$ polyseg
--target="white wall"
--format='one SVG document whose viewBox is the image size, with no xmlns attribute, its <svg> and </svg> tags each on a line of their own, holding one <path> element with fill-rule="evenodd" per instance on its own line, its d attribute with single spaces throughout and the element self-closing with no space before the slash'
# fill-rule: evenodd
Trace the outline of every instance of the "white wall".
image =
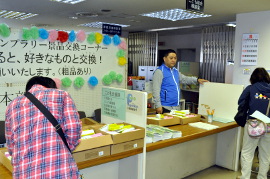
<svg viewBox="0 0 270 179">
<path fill-rule="evenodd" d="M 239 14 L 237 16 L 236 21 L 237 27 L 236 25 L 235 40 L 235 55 L 234 59 L 235 63 L 234 62 L 233 83 L 236 84 L 242 84 L 246 86 L 250 84 L 249 81 L 250 75 L 245 75 L 243 73 L 243 69 L 250 69 L 250 74 L 251 74 L 254 69 L 258 67 L 263 67 L 267 69 L 268 71 L 270 68 L 270 25 L 269 21 L 270 17 L 270 11 L 264 11 L 262 12 L 247 13 Z M 259 35 L 258 54 L 258 58 L 257 65 L 255 66 L 241 66 L 240 60 L 241 52 L 241 43 L 242 35 L 245 33 L 258 33 Z"/>
<path fill-rule="evenodd" d="M 173 49 L 176 51 L 180 48 L 196 48 L 196 62 L 200 62 L 200 58 L 201 42 L 201 34 L 185 34 L 183 35 L 173 35 L 163 36 L 159 36 L 159 42 L 165 42 L 165 45 L 163 46 L 159 46 L 158 49 L 160 50 L 169 49 Z"/>
</svg>

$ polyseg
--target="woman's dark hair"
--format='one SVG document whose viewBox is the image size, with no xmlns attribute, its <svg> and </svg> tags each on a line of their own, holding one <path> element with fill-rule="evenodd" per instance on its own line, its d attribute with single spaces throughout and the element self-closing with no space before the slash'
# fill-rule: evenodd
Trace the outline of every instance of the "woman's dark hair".
<svg viewBox="0 0 270 179">
<path fill-rule="evenodd" d="M 254 84 L 258 82 L 263 82 L 270 83 L 270 77 L 267 71 L 263 68 L 256 68 L 251 75 L 250 79 L 250 83 L 253 84 Z"/>
<path fill-rule="evenodd" d="M 57 88 L 56 85 L 56 83 L 51 78 L 39 76 L 35 76 L 30 79 L 28 81 L 26 85 L 26 91 L 29 91 L 32 87 L 33 86 L 37 84 L 41 85 L 47 88 Z"/>
<path fill-rule="evenodd" d="M 175 53 L 176 55 L 176 53 L 173 49 L 170 49 L 166 50 L 166 51 L 163 56 L 163 57 L 167 57 L 169 54 L 170 53 Z"/>
</svg>

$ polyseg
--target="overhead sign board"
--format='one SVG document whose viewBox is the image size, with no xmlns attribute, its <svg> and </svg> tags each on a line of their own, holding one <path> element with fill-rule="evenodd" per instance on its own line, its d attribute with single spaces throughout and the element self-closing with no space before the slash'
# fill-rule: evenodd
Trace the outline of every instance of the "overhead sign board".
<svg viewBox="0 0 270 179">
<path fill-rule="evenodd" d="M 102 24 L 102 34 L 117 35 L 121 36 L 122 28 L 123 27 L 115 25 L 107 24 Z"/>
<path fill-rule="evenodd" d="M 186 0 L 186 10 L 188 10 L 200 12 L 204 12 L 204 0 Z"/>
</svg>

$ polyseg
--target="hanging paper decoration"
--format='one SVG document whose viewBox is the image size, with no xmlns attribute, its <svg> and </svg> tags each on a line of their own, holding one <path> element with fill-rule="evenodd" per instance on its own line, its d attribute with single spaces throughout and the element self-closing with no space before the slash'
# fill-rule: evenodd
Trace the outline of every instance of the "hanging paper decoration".
<svg viewBox="0 0 270 179">
<path fill-rule="evenodd" d="M 69 38 L 67 39 L 71 42 L 74 42 L 76 38 L 76 35 L 73 29 L 69 34 Z"/>
<path fill-rule="evenodd" d="M 25 28 L 23 28 L 23 32 L 22 36 L 23 40 L 30 40 L 31 38 L 31 33 L 29 29 Z"/>
<path fill-rule="evenodd" d="M 32 26 L 30 30 L 32 39 L 36 40 L 37 39 L 39 38 L 39 29 L 35 26 L 33 26 L 33 28 Z"/>
<path fill-rule="evenodd" d="M 112 80 L 116 80 L 116 72 L 115 71 L 111 71 L 109 74 L 109 76 L 110 76 Z"/>
<path fill-rule="evenodd" d="M 117 53 L 116 55 L 118 58 L 121 57 L 125 57 L 125 55 L 126 55 L 124 50 L 120 49 Z"/>
<path fill-rule="evenodd" d="M 119 57 L 118 60 L 118 64 L 121 66 L 125 65 L 127 62 L 126 58 L 124 57 Z"/>
<path fill-rule="evenodd" d="M 62 83 L 60 79 L 56 78 L 53 78 L 53 79 L 56 84 L 57 89 L 60 89 L 61 87 L 61 83 Z"/>
<path fill-rule="evenodd" d="M 96 44 L 100 44 L 101 43 L 103 39 L 103 35 L 97 32 L 95 33 L 96 39 Z"/>
<path fill-rule="evenodd" d="M 116 74 L 116 73 L 115 71 L 111 71 L 108 75 L 105 75 L 102 79 L 102 80 L 105 85 L 109 85 L 114 81 L 118 81 L 116 82 L 121 83 L 123 79 L 123 75 L 121 74 Z"/>
<path fill-rule="evenodd" d="M 89 34 L 87 38 L 87 40 L 89 44 L 93 44 L 95 41 L 95 37 L 96 39 L 95 35 L 96 34 L 92 32 L 92 33 Z"/>
<path fill-rule="evenodd" d="M 61 80 L 62 81 L 62 85 L 65 87 L 70 87 L 72 83 L 71 79 L 68 77 L 66 77 Z"/>
<path fill-rule="evenodd" d="M 81 88 L 83 86 L 85 82 L 83 78 L 81 77 L 77 77 L 74 81 L 74 85 L 79 88 Z"/>
<path fill-rule="evenodd" d="M 58 36 L 58 32 L 57 31 L 53 29 L 54 30 L 49 30 L 49 37 L 48 37 L 50 42 L 55 42 L 57 40 Z"/>
<path fill-rule="evenodd" d="M 58 40 L 63 43 L 67 41 L 68 39 L 68 33 L 64 31 L 58 31 L 58 36 L 57 40 Z"/>
<path fill-rule="evenodd" d="M 110 45 L 111 43 L 111 39 L 109 35 L 105 35 L 103 39 L 103 43 L 106 45 Z"/>
<path fill-rule="evenodd" d="M 0 25 L 0 35 L 4 37 L 9 37 L 11 32 L 9 26 L 3 23 L 1 24 Z"/>
<path fill-rule="evenodd" d="M 49 32 L 45 29 L 41 28 L 40 30 L 39 28 L 39 37 L 42 39 L 47 39 L 49 36 Z"/>
<path fill-rule="evenodd" d="M 33 27 L 30 28 L 32 29 L 23 28 L 23 32 L 22 37 L 24 40 L 36 39 L 34 40 L 38 39 L 39 35 L 39 31 L 37 27 L 33 26 Z"/>
<path fill-rule="evenodd" d="M 106 85 L 110 85 L 112 82 L 112 80 L 110 76 L 109 75 L 105 75 L 102 79 L 103 83 Z"/>
<path fill-rule="evenodd" d="M 77 33 L 77 41 L 82 42 L 86 39 L 86 35 L 84 31 L 83 30 L 79 30 Z"/>
<path fill-rule="evenodd" d="M 114 45 L 118 46 L 121 42 L 120 37 L 118 35 L 114 35 L 113 37 L 113 41 Z"/>
<path fill-rule="evenodd" d="M 91 76 L 88 81 L 89 84 L 93 86 L 96 86 L 98 84 L 98 80 L 95 76 Z"/>
<path fill-rule="evenodd" d="M 116 78 L 117 82 L 121 83 L 123 79 L 123 75 L 121 74 L 117 74 Z"/>
<path fill-rule="evenodd" d="M 121 49 L 126 50 L 127 48 L 126 42 L 125 41 L 121 41 L 121 43 L 117 46 Z"/>
</svg>

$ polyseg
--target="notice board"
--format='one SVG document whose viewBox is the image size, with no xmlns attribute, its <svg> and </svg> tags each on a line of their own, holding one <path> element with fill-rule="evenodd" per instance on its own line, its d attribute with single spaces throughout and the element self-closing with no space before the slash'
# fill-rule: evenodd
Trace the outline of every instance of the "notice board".
<svg viewBox="0 0 270 179">
<path fill-rule="evenodd" d="M 92 116 L 94 110 L 101 107 L 101 88 L 105 86 L 122 88 L 126 88 L 126 73 L 127 69 L 125 61 L 127 54 L 126 39 L 118 36 L 111 36 L 95 32 L 84 32 L 85 36 L 84 40 L 77 38 L 72 42 L 68 40 L 66 42 L 62 42 L 58 39 L 53 42 L 48 39 L 44 39 L 40 38 L 27 40 L 23 38 L 23 29 L 11 29 L 10 37 L 4 37 L 0 36 L 0 98 L 0 120 L 4 120 L 4 114 L 7 104 L 17 96 L 23 94 L 26 82 L 33 76 L 46 76 L 60 81 L 67 78 L 71 81 L 70 86 L 61 86 L 61 89 L 69 92 L 74 100 L 79 111 L 85 111 L 88 116 Z M 80 31 L 75 31 L 75 36 Z M 95 79 L 94 82 L 89 79 Z"/>
</svg>

